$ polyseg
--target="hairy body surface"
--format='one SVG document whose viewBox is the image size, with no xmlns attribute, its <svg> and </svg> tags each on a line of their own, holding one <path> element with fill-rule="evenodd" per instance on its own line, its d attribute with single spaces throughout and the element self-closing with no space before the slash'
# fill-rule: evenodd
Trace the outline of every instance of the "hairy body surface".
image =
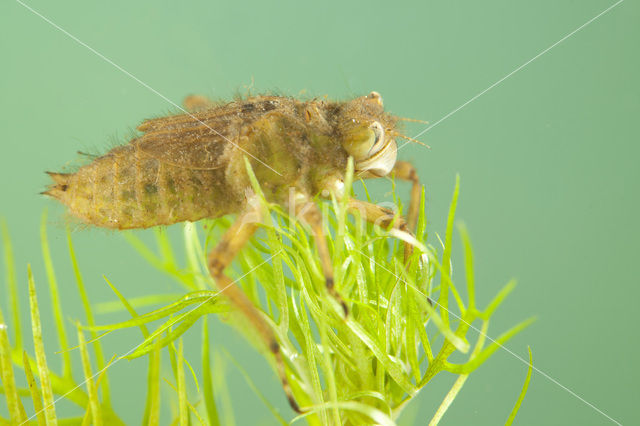
<svg viewBox="0 0 640 426">
<path fill-rule="evenodd" d="M 268 200 L 284 205 L 289 203 L 289 187 L 310 198 L 324 190 L 334 190 L 343 177 L 350 148 L 356 150 L 368 142 L 376 142 L 371 122 L 379 123 L 388 136 L 392 136 L 395 129 L 395 119 L 386 113 L 374 98 L 363 97 L 350 102 L 302 101 L 287 97 L 259 96 L 199 110 L 194 113 L 146 120 L 138 128 L 143 134 L 126 145 L 117 147 L 72 174 L 50 173 L 55 183 L 46 193 L 68 206 L 70 213 L 88 224 L 115 229 L 143 228 L 216 217 L 241 212 L 250 186 L 243 159 L 247 156 Z M 395 141 L 392 145 L 385 160 L 392 165 L 395 161 Z"/>
</svg>

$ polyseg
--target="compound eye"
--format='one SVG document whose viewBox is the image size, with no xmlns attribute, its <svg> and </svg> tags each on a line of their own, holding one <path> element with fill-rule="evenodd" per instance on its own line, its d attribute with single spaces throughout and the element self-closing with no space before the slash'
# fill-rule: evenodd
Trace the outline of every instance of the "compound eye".
<svg viewBox="0 0 640 426">
<path fill-rule="evenodd" d="M 384 147 L 385 141 L 385 132 L 383 127 L 379 122 L 375 121 L 368 125 L 357 126 L 348 133 L 345 138 L 344 147 L 349 154 L 355 158 L 356 162 L 372 157 Z"/>
<path fill-rule="evenodd" d="M 367 97 L 367 99 L 371 99 L 376 101 L 380 106 L 383 106 L 383 101 L 381 96 L 378 92 L 374 91 L 372 91 Z"/>
<path fill-rule="evenodd" d="M 380 123 L 376 121 L 372 123 L 370 127 L 373 133 L 373 142 L 367 156 L 372 156 L 381 150 L 384 145 L 385 141 L 385 134 L 384 129 Z"/>
</svg>

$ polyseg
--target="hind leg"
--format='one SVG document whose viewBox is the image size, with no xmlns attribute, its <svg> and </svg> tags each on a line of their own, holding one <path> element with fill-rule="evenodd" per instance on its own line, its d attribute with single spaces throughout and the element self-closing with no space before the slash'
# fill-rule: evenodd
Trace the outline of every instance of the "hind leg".
<svg viewBox="0 0 640 426">
<path fill-rule="evenodd" d="M 299 414 L 301 411 L 293 396 L 285 371 L 285 366 L 280 346 L 270 326 L 263 318 L 260 312 L 247 297 L 243 291 L 224 273 L 225 268 L 229 265 L 243 247 L 250 239 L 257 229 L 258 225 L 255 219 L 259 216 L 259 211 L 251 209 L 239 215 L 235 222 L 225 233 L 215 248 L 210 251 L 208 258 L 208 268 L 211 275 L 214 279 L 218 288 L 249 321 L 258 333 L 267 347 L 274 355 L 278 374 L 287 397 L 291 406 Z"/>
</svg>

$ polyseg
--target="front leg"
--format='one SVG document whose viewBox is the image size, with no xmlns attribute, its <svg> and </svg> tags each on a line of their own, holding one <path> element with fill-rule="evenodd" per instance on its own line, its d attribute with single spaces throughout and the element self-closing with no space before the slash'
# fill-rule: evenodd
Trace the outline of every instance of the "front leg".
<svg viewBox="0 0 640 426">
<path fill-rule="evenodd" d="M 324 233 L 321 213 L 316 204 L 306 198 L 304 202 L 297 202 L 295 205 L 296 216 L 300 217 L 310 226 L 318 252 L 320 259 L 323 273 L 325 280 L 325 286 L 329 294 L 340 303 L 346 318 L 349 310 L 346 303 L 335 289 L 332 261 L 330 255 Z"/>
<path fill-rule="evenodd" d="M 411 197 L 410 199 L 409 212 L 407 216 L 408 220 L 408 226 L 411 231 L 415 233 L 418 218 L 421 193 L 421 187 L 415 167 L 410 163 L 406 161 L 397 161 L 394 166 L 391 172 L 392 175 L 399 179 L 412 182 Z"/>
<path fill-rule="evenodd" d="M 360 216 L 368 222 L 369 222 L 382 227 L 388 227 L 393 223 L 395 228 L 412 235 L 412 232 L 410 231 L 404 218 L 400 216 L 396 218 L 396 214 L 391 210 L 369 202 L 366 202 L 351 198 L 348 202 L 348 208 L 350 212 L 359 212 Z M 411 244 L 404 241 L 404 261 L 407 263 L 413 249 Z M 395 217 L 396 219 L 394 223 L 393 221 Z"/>
<path fill-rule="evenodd" d="M 250 209 L 239 215 L 233 224 L 224 234 L 215 248 L 210 251 L 208 258 L 208 268 L 211 275 L 214 279 L 218 288 L 249 321 L 260 335 L 267 347 L 274 355 L 277 369 L 283 388 L 291 406 L 298 413 L 302 412 L 294 399 L 285 371 L 285 366 L 279 344 L 271 328 L 261 315 L 259 311 L 248 298 L 245 294 L 224 272 L 242 248 L 250 239 L 257 229 L 260 213 L 258 209 Z"/>
</svg>

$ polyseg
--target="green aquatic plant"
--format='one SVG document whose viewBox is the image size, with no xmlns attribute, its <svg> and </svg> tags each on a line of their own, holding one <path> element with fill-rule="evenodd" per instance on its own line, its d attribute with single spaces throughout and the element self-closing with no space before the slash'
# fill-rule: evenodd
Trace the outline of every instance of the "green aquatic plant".
<svg viewBox="0 0 640 426">
<path fill-rule="evenodd" d="M 262 199 L 265 220 L 260 231 L 237 257 L 230 272 L 273 329 L 281 345 L 286 363 L 286 372 L 293 394 L 305 412 L 297 416 L 284 415 L 271 405 L 242 366 L 219 347 L 212 353 L 208 317 L 220 314 L 266 358 L 275 371 L 276 366 L 271 351 L 266 348 L 243 316 L 235 314 L 207 272 L 206 253 L 232 223 L 228 218 L 183 224 L 182 235 L 185 264 L 177 261 L 176 247 L 163 227 L 154 229 L 155 247 L 147 246 L 133 231 L 124 236 L 149 263 L 179 282 L 187 293 L 181 296 L 151 295 L 139 300 L 127 300 L 105 276 L 105 280 L 117 296 L 119 308 L 127 311 L 130 318 L 117 323 L 98 325 L 84 286 L 70 233 L 68 237 L 69 254 L 86 315 L 84 324 L 75 324 L 78 345 L 70 349 L 46 232 L 46 215 L 42 224 L 42 246 L 63 367 L 59 374 L 49 367 L 43 347 L 35 284 L 29 269 L 28 279 L 35 358 L 24 352 L 16 277 L 8 231 L 2 224 L 13 344 L 0 311 L 0 373 L 8 418 L 0 418 L 0 425 L 30 421 L 40 424 L 123 424 L 112 407 L 108 373 L 109 362 L 105 359 L 100 336 L 125 328 L 138 327 L 144 336 L 139 344 L 122 358 L 148 357 L 147 395 L 142 424 L 160 423 L 160 388 L 163 377 L 174 391 L 176 424 L 233 424 L 230 396 L 224 382 L 224 369 L 233 364 L 280 424 L 303 421 L 311 425 L 368 424 L 394 425 L 408 403 L 438 374 L 452 374 L 458 377 L 430 422 L 437 425 L 472 372 L 484 363 L 501 345 L 528 326 L 532 320 L 524 321 L 487 343 L 487 336 L 490 317 L 515 287 L 510 281 L 483 310 L 476 306 L 472 248 L 466 227 L 458 226 L 464 257 L 465 296 L 453 278 L 451 257 L 459 184 L 457 180 L 443 238 L 435 246 L 429 243 L 423 193 L 416 236 L 371 225 L 358 216 L 347 216 L 346 201 L 334 199 L 322 205 L 337 290 L 351 308 L 347 318 L 333 296 L 327 293 L 314 243 L 304 224 Z M 181 335 L 201 322 L 201 377 L 197 377 L 189 363 L 195 354 L 184 354 Z M 66 419 L 59 418 L 53 401 L 61 396 L 80 407 L 82 416 Z M 525 384 L 507 423 L 511 423 L 527 390 L 531 372 L 531 363 Z M 74 378 L 71 360 L 77 350 L 84 378 Z M 160 369 L 163 352 L 172 363 L 169 377 Z M 404 243 L 414 246 L 410 259 L 404 262 Z M 16 372 L 22 370 L 25 388 L 17 386 Z M 22 401 L 28 400 L 36 413 L 27 415 Z M 454 352 L 464 356 L 465 362 L 449 361 Z M 113 311 L 114 303 L 102 303 L 97 307 Z M 152 310 L 140 315 L 137 309 L 155 306 Z M 469 333 L 471 326 L 481 333 Z M 186 392 L 195 385 L 196 392 Z"/>
</svg>

